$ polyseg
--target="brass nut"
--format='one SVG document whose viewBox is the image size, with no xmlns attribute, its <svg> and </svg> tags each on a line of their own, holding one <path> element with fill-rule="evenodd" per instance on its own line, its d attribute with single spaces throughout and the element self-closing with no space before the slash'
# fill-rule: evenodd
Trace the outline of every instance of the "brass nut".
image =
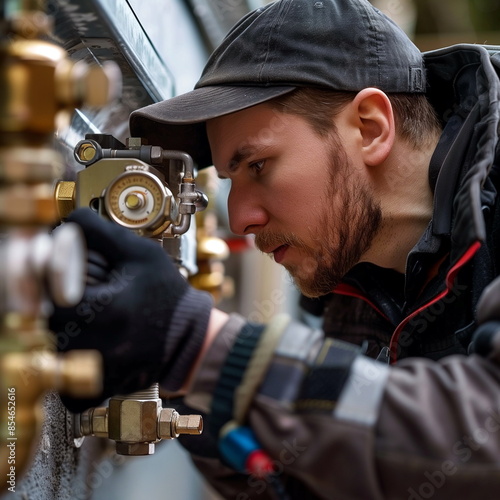
<svg viewBox="0 0 500 500">
<path fill-rule="evenodd" d="M 203 260 L 213 259 L 224 260 L 228 258 L 230 253 L 229 248 L 226 242 L 222 239 L 217 237 L 208 236 L 204 236 L 198 239 L 197 256 L 198 259 Z"/>
<path fill-rule="evenodd" d="M 93 435 L 97 437 L 108 437 L 108 407 L 98 407 L 94 409 L 92 422 L 93 424 Z"/>
<path fill-rule="evenodd" d="M 89 143 L 85 142 L 81 144 L 76 152 L 76 154 L 78 157 L 82 162 L 86 162 L 90 161 L 94 158 L 96 153 L 96 149 L 94 145 L 92 143 L 88 142 Z"/>
<path fill-rule="evenodd" d="M 157 431 L 157 423 L 159 411 L 161 407 L 161 399 L 142 400 L 119 398 L 110 399 L 109 406 L 109 438 L 119 442 L 136 443 L 154 442 L 158 440 Z"/>
<path fill-rule="evenodd" d="M 173 409 L 167 408 L 161 410 L 158 422 L 158 434 L 161 439 L 172 439 L 178 437 L 175 433 L 175 422 L 178 417 L 178 413 Z"/>
<path fill-rule="evenodd" d="M 75 416 L 75 435 L 79 437 L 83 436 L 108 437 L 108 407 L 98 407 L 96 408 L 91 408 L 83 412 L 77 416 Z"/>
<path fill-rule="evenodd" d="M 56 186 L 55 191 L 55 196 L 58 214 L 61 219 L 67 218 L 71 212 L 75 209 L 75 204 L 76 182 L 72 181 L 59 181 Z"/>
<path fill-rule="evenodd" d="M 99 107 L 107 105 L 116 93 L 115 89 L 114 76 L 111 76 L 105 69 L 95 65 L 89 65 L 88 70 L 81 82 L 84 89 L 84 101 L 88 106 Z"/>
<path fill-rule="evenodd" d="M 201 290 L 210 292 L 215 291 L 221 287 L 224 283 L 225 278 L 223 273 L 218 271 L 213 271 L 215 272 L 197 274 L 191 277 L 189 281 L 194 288 Z"/>
<path fill-rule="evenodd" d="M 7 67 L 3 73 L 6 91 L 9 96 L 0 120 L 3 131 L 18 133 L 52 134 L 58 122 L 58 114 L 61 109 L 54 91 L 56 76 L 56 70 L 59 62 L 67 58 L 67 51 L 53 44 L 39 40 L 24 40 L 20 39 L 12 42 L 8 49 L 9 55 Z M 33 99 L 37 95 L 43 95 L 43 99 Z"/>
<path fill-rule="evenodd" d="M 116 442 L 116 451 L 118 455 L 137 456 L 152 455 L 155 451 L 155 445 L 152 443 L 134 443 Z"/>
</svg>

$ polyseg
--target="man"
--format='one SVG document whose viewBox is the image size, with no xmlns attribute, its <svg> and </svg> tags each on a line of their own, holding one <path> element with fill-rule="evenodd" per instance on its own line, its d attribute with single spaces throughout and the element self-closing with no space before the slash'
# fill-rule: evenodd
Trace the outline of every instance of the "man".
<svg viewBox="0 0 500 500">
<path fill-rule="evenodd" d="M 185 394 L 184 403 L 206 414 L 207 428 L 202 437 L 184 441 L 199 468 L 225 498 L 321 498 L 342 499 L 499 498 L 500 482 L 500 340 L 494 320 L 500 315 L 498 272 L 497 140 L 499 80 L 494 68 L 500 61 L 481 47 L 463 45 L 423 56 L 394 24 L 364 0 L 282 0 L 249 14 L 233 29 L 212 56 L 194 92 L 139 110 L 131 115 L 131 132 L 157 145 L 188 151 L 201 169 L 214 163 L 220 177 L 230 179 L 229 214 L 233 232 L 254 235 L 258 247 L 288 269 L 300 290 L 308 297 L 327 297 L 323 332 L 277 317 L 267 325 L 252 324 L 236 314 L 228 316 L 212 308 L 206 295 L 189 288 L 157 246 L 112 226 L 85 211 L 72 216 L 84 229 L 89 247 L 105 256 L 111 272 L 127 272 L 134 285 L 113 290 L 114 300 L 70 341 L 68 348 L 98 347 L 105 359 L 105 397 L 142 388 L 157 380 L 174 395 Z M 68 320 L 78 320 L 78 312 L 57 310 L 52 319 L 53 330 L 60 333 Z M 109 278 L 87 289 L 80 313 L 111 283 Z M 66 400 L 68 407 L 76 411 L 91 403 Z"/>
</svg>

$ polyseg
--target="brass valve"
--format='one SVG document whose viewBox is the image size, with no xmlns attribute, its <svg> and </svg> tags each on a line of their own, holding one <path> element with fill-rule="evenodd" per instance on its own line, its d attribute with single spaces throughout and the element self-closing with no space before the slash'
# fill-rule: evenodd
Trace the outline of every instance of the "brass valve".
<svg viewBox="0 0 500 500">
<path fill-rule="evenodd" d="M 95 373 L 100 371 L 101 357 L 97 351 L 71 351 L 63 355 L 59 355 L 46 349 L 45 351 L 14 352 L 0 358 L 0 366 L 4 383 L 19 387 L 18 381 L 23 381 L 26 385 L 18 394 L 16 403 L 19 407 L 23 406 L 22 402 L 29 401 L 34 402 L 39 396 L 40 391 L 49 388 L 74 397 L 89 397 L 97 395 L 102 389 L 99 379 L 95 377 Z"/>
<path fill-rule="evenodd" d="M 118 95 L 122 79 L 115 63 L 92 67 L 82 62 L 74 63 L 62 47 L 36 38 L 51 33 L 51 18 L 40 10 L 42 1 L 34 0 L 10 2 L 1 23 L 0 54 L 0 184 L 0 224 L 3 236 L 0 251 L 0 390 L 15 398 L 15 408 L 7 415 L 7 404 L 0 409 L 0 423 L 15 418 L 15 426 L 0 429 L 0 476 L 5 477 L 9 464 L 5 457 L 6 443 L 16 439 L 16 472 L 20 475 L 26 469 L 40 429 L 41 399 L 46 391 L 57 390 L 74 397 L 93 397 L 101 392 L 101 359 L 97 352 L 87 353 L 80 351 L 63 355 L 53 352 L 54 338 L 48 330 L 47 318 L 50 313 L 50 298 L 60 306 L 75 305 L 80 299 L 84 281 L 84 259 L 83 238 L 76 235 L 67 224 L 61 233 L 49 236 L 48 232 L 58 220 L 52 185 L 64 172 L 62 156 L 53 148 L 54 132 L 69 123 L 75 107 L 104 105 Z M 0 493 L 5 486 L 5 481 L 0 487 Z"/>
<path fill-rule="evenodd" d="M 156 443 L 163 439 L 175 439 L 181 434 L 200 435 L 203 429 L 203 423 L 201 415 L 181 415 L 173 408 L 162 408 L 162 402 L 158 395 L 158 387 L 156 383 L 151 389 L 125 396 L 116 396 L 110 399 L 108 407 L 102 407 L 92 408 L 84 412 L 75 419 L 75 436 L 80 437 L 85 436 L 106 437 L 116 442 L 116 453 L 123 455 L 130 455 L 137 456 L 154 454 Z"/>
<path fill-rule="evenodd" d="M 74 63 L 68 58 L 65 50 L 51 43 L 39 40 L 16 39 L 0 49 L 5 58 L 9 58 L 10 64 L 0 67 L 0 79 L 8 92 L 1 106 L 0 121 L 0 129 L 16 134 L 28 132 L 45 136 L 52 133 L 56 129 L 68 124 L 75 107 L 88 106 L 102 106 L 108 103 L 119 94 L 121 87 L 121 80 L 116 63 L 108 62 L 102 66 L 90 66 L 81 61 Z"/>
<path fill-rule="evenodd" d="M 40 398 L 47 390 L 56 390 L 73 397 L 93 397 L 102 391 L 100 379 L 101 363 L 100 355 L 95 351 L 87 351 L 69 352 L 63 355 L 51 351 L 48 347 L 50 341 L 46 330 L 40 330 L 41 325 L 15 314 L 9 314 L 6 318 L 1 330 L 0 346 L 2 350 L 0 357 L 0 388 L 3 394 L 12 394 L 15 399 L 15 406 L 11 407 L 6 404 L 0 408 L 0 421 L 5 424 L 0 431 L 0 463 L 4 468 L 8 464 L 7 455 L 8 451 L 7 444 L 16 442 L 16 472 L 19 477 L 29 465 L 33 450 L 31 446 L 37 443 L 40 426 Z"/>
</svg>

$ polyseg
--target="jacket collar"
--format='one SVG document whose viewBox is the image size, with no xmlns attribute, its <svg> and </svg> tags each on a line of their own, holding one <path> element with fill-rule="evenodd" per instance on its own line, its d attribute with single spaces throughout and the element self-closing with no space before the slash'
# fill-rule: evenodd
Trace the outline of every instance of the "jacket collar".
<svg viewBox="0 0 500 500">
<path fill-rule="evenodd" d="M 496 189 L 488 176 L 497 156 L 499 118 L 498 99 L 500 92 L 499 80 L 493 64 L 500 63 L 500 58 L 483 46 L 462 44 L 424 54 L 429 85 L 428 97 L 445 126 L 429 166 L 429 181 L 434 193 L 434 204 L 432 221 L 423 236 L 408 256 L 406 279 L 406 299 L 414 299 L 429 278 L 429 269 L 438 262 L 443 264 L 442 272 L 446 273 L 455 268 L 458 262 L 466 262 L 463 257 L 470 254 L 471 248 L 479 248 L 477 244 L 485 242 L 486 234 L 483 212 L 491 208 L 496 201 Z"/>
<path fill-rule="evenodd" d="M 445 125 L 442 135 L 432 159 L 429 171 L 431 176 L 438 169 L 434 195 L 434 210 L 432 224 L 432 234 L 436 236 L 449 236 L 452 241 L 450 267 L 454 265 L 475 242 L 485 240 L 486 234 L 482 209 L 494 203 L 496 193 L 492 184 L 487 181 L 490 170 L 495 161 L 498 139 L 500 83 L 493 64 L 499 64 L 500 60 L 494 49 L 476 45 L 462 44 L 424 54 L 430 88 L 428 96 Z"/>
</svg>

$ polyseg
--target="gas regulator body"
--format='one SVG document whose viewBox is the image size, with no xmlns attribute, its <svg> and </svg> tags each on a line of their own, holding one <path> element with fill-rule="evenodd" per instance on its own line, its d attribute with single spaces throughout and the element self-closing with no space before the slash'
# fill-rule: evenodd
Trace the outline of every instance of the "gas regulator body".
<svg viewBox="0 0 500 500">
<path fill-rule="evenodd" d="M 126 146 L 110 135 L 88 134 L 85 139 L 77 144 L 74 151 L 75 159 L 86 168 L 78 172 L 76 181 L 60 181 L 56 187 L 56 197 L 60 218 L 64 219 L 74 208 L 89 207 L 104 217 L 135 232 L 140 236 L 153 237 L 174 237 L 183 234 L 189 229 L 191 217 L 196 211 L 203 210 L 207 205 L 208 200 L 204 194 L 195 188 L 194 167 L 190 156 L 180 151 L 164 150 L 157 146 L 144 145 L 141 138 L 128 138 Z"/>
</svg>

